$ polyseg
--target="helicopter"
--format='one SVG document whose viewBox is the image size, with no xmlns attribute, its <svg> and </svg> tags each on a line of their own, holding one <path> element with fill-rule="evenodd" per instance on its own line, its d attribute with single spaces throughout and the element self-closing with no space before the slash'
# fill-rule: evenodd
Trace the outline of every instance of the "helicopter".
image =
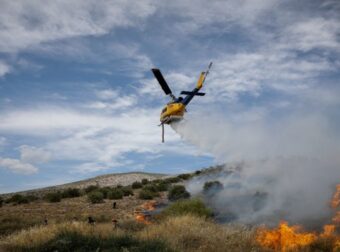
<svg viewBox="0 0 340 252">
<path fill-rule="evenodd" d="M 162 126 L 162 143 L 164 143 L 164 124 L 170 124 L 174 122 L 182 121 L 185 112 L 187 112 L 186 107 L 190 102 L 194 96 L 203 96 L 206 94 L 198 91 L 203 87 L 203 85 L 212 65 L 211 61 L 206 71 L 201 73 L 195 88 L 191 91 L 181 91 L 180 95 L 186 95 L 183 97 L 179 96 L 177 99 L 173 94 L 170 88 L 164 78 L 160 70 L 156 68 L 151 69 L 155 77 L 166 95 L 170 95 L 171 101 L 162 109 L 160 117 L 160 122 L 159 126 Z"/>
</svg>

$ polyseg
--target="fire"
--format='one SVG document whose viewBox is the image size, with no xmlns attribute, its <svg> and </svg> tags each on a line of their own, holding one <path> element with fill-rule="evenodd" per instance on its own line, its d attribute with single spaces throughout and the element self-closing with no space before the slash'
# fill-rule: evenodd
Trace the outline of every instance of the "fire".
<svg viewBox="0 0 340 252">
<path fill-rule="evenodd" d="M 336 188 L 336 192 L 335 192 L 331 201 L 331 207 L 334 209 L 338 208 L 340 205 L 340 184 L 337 184 Z M 335 214 L 335 215 L 332 220 L 336 225 L 340 226 L 340 211 L 337 211 Z"/>
<path fill-rule="evenodd" d="M 257 242 L 262 246 L 266 248 L 270 248 L 276 251 L 286 251 L 295 250 L 308 245 L 312 243 L 316 239 L 316 235 L 312 233 L 307 233 L 301 232 L 301 226 L 289 226 L 287 222 L 282 221 L 277 229 L 271 230 L 264 228 L 259 230 L 257 237 Z"/>
<path fill-rule="evenodd" d="M 336 225 L 324 225 L 323 230 L 324 228 L 324 232 L 320 235 L 324 237 L 334 236 L 336 227 L 334 226 Z"/>
<path fill-rule="evenodd" d="M 148 211 L 152 211 L 156 209 L 156 206 L 157 202 L 155 201 L 149 201 L 145 203 L 140 207 Z"/>
<path fill-rule="evenodd" d="M 340 226 L 340 211 L 338 211 L 335 215 L 332 220 L 334 222 L 332 223 L 336 223 L 335 224 Z"/>
<path fill-rule="evenodd" d="M 335 209 L 336 208 L 340 206 L 340 185 L 339 183 L 336 187 L 336 192 L 335 192 L 331 201 L 331 207 Z"/>
<path fill-rule="evenodd" d="M 155 201 L 149 201 L 141 205 L 141 206 L 139 210 L 135 210 L 135 217 L 136 221 L 146 224 L 151 224 L 150 219 L 149 221 L 150 215 L 146 213 L 149 211 L 152 211 L 156 209 L 156 206 L 157 202 Z"/>
<path fill-rule="evenodd" d="M 135 217 L 136 221 L 146 224 L 151 224 L 151 222 L 147 219 L 147 215 L 144 214 L 143 211 L 135 211 Z"/>
<path fill-rule="evenodd" d="M 322 240 L 327 240 L 332 244 L 330 244 L 333 249 L 332 251 L 340 251 L 340 236 L 336 232 L 337 228 L 340 224 L 340 211 L 337 211 L 332 219 L 333 224 L 324 225 L 322 234 L 318 234 L 311 232 L 303 232 L 301 227 L 296 225 L 294 226 L 289 226 L 287 222 L 282 221 L 278 228 L 270 230 L 271 229 L 263 228 L 258 229 L 256 239 L 259 244 L 263 247 L 268 249 L 272 249 L 276 251 L 295 251 L 312 244 L 314 242 Z M 336 191 L 333 196 L 331 202 L 331 207 L 334 209 L 340 207 L 340 183 L 336 187 Z"/>
</svg>

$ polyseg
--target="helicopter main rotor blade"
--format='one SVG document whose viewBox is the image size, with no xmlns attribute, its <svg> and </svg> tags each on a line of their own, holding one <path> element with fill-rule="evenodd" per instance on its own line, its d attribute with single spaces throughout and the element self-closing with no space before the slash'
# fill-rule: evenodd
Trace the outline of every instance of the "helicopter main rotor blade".
<svg viewBox="0 0 340 252">
<path fill-rule="evenodd" d="M 155 77 L 158 81 L 159 83 L 166 95 L 172 94 L 172 92 L 168 85 L 159 69 L 151 69 Z"/>
</svg>

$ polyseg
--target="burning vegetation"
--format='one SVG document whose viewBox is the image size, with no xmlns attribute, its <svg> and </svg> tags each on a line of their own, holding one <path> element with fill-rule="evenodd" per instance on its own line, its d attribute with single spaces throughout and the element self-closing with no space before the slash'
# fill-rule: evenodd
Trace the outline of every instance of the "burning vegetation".
<svg viewBox="0 0 340 252">
<path fill-rule="evenodd" d="M 271 249 L 275 251 L 295 251 L 300 250 L 307 247 L 324 248 L 326 247 L 326 250 L 320 250 L 323 251 L 340 251 L 340 236 L 337 231 L 340 225 L 340 211 L 337 211 L 334 218 L 332 220 L 333 223 L 324 225 L 322 233 L 312 232 L 304 232 L 302 227 L 298 225 L 289 226 L 287 222 L 282 221 L 276 229 L 269 229 L 264 227 L 258 229 L 256 239 L 259 244 L 264 248 Z M 331 206 L 335 211 L 339 208 L 340 204 L 340 183 L 336 187 L 336 192 L 335 192 L 331 202 Z"/>
<path fill-rule="evenodd" d="M 142 205 L 141 205 L 140 209 L 136 209 L 134 213 L 135 213 L 135 217 L 136 221 L 146 224 L 151 224 L 150 218 L 151 220 L 151 216 L 150 212 L 155 210 L 156 209 L 157 201 L 153 200 L 147 202 Z"/>
</svg>

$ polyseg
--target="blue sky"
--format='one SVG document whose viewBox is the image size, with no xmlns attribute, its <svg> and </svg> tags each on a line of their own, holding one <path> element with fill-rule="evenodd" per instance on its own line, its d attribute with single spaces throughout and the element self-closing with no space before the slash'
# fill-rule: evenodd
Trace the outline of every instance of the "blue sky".
<svg viewBox="0 0 340 252">
<path fill-rule="evenodd" d="M 194 87 L 200 71 L 205 69 L 211 60 L 214 64 L 204 88 L 207 96 L 193 100 L 188 109 L 189 113 L 215 113 L 225 120 L 253 123 L 264 118 L 268 121 L 274 121 L 281 116 L 298 110 L 302 113 L 321 114 L 337 133 L 339 128 L 340 6 L 339 1 L 277 1 L 273 0 L 217 1 L 156 1 L 152 0 L 130 1 L 76 1 L 12 1 L 0 1 L 0 193 L 63 183 L 112 172 L 142 171 L 166 173 L 180 173 L 228 161 L 228 157 L 220 158 L 182 138 L 168 127 L 166 134 L 166 144 L 160 142 L 159 113 L 164 103 L 168 101 L 152 76 L 150 68 L 159 66 L 175 93 Z"/>
</svg>

